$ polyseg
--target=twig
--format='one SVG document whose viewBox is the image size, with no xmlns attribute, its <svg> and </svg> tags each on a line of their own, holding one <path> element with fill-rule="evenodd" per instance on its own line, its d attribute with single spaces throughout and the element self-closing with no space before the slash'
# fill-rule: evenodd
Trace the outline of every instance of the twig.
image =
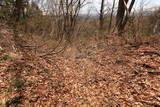
<svg viewBox="0 0 160 107">
<path fill-rule="evenodd" d="M 159 104 L 155 102 L 151 102 L 143 100 L 139 100 L 138 102 L 144 103 L 148 105 L 151 105 L 155 107 L 160 107 L 160 104 Z"/>
</svg>

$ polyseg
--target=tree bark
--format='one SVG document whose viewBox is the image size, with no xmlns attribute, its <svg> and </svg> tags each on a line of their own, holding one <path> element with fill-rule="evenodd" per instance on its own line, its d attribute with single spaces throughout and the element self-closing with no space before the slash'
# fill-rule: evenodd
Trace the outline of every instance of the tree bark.
<svg viewBox="0 0 160 107">
<path fill-rule="evenodd" d="M 113 4 L 111 12 L 110 20 L 109 25 L 108 32 L 110 32 L 112 26 L 112 22 L 114 10 L 115 4 L 115 0 L 113 2 Z"/>
<path fill-rule="evenodd" d="M 120 35 L 122 34 L 125 27 L 129 18 L 129 16 L 135 2 L 135 0 L 132 0 L 130 6 L 129 4 L 129 8 L 127 8 L 127 5 L 129 0 L 119 0 L 118 9 L 116 19 L 116 25 L 118 32 L 119 36 Z"/>
<path fill-rule="evenodd" d="M 122 31 L 124 29 L 126 24 L 127 24 L 129 18 L 129 14 L 130 14 L 132 9 L 135 2 L 135 0 L 132 0 L 128 10 L 129 13 L 127 14 L 126 15 L 122 25 Z"/>
<path fill-rule="evenodd" d="M 25 6 L 24 8 L 25 1 L 23 0 L 16 0 L 15 3 L 15 7 L 13 15 L 14 14 L 13 16 L 15 17 L 16 21 L 20 21 L 21 15 L 25 15 L 24 14 L 24 10 Z M 25 16 L 23 16 L 23 17 L 24 17 Z"/>
<path fill-rule="evenodd" d="M 104 22 L 104 0 L 101 1 L 101 6 L 100 13 L 99 22 L 100 30 L 104 29 L 103 28 Z"/>
<path fill-rule="evenodd" d="M 123 29 L 122 24 L 123 26 L 123 20 L 125 16 L 125 6 L 124 1 L 127 5 L 128 1 L 129 0 L 119 0 L 118 7 L 118 9 L 116 19 L 116 26 L 118 30 L 118 34 L 120 35 L 122 33 Z"/>
</svg>

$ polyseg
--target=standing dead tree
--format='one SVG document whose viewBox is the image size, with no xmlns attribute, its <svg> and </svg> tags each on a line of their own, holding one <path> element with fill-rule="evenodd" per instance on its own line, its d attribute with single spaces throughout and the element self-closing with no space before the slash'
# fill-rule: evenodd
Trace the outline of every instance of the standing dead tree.
<svg viewBox="0 0 160 107">
<path fill-rule="evenodd" d="M 119 35 L 121 35 L 125 27 L 125 25 L 126 25 L 129 18 L 129 16 L 133 7 L 133 6 L 135 2 L 135 0 L 131 0 L 131 1 L 130 5 L 129 2 L 128 4 L 129 0 L 119 0 L 117 13 L 116 20 L 116 25 L 118 32 Z M 129 3 L 129 7 L 127 6 Z"/>
</svg>

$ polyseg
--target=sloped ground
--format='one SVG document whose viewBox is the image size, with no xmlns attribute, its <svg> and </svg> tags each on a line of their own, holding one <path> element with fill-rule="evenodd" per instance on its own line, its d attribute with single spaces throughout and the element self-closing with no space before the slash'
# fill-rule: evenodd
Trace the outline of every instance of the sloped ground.
<svg viewBox="0 0 160 107">
<path fill-rule="evenodd" d="M 20 54 L 22 53 L 14 53 L 11 45 L 15 45 L 12 39 L 12 34 L 9 34 L 10 31 L 2 31 L 1 35 L 8 38 L 3 38 L 4 42 L 2 40 L 1 43 L 5 43 L 7 39 L 12 44 L 3 46 L 1 50 L 0 71 L 0 106 L 8 106 L 12 105 L 30 107 L 116 107 L 160 107 L 160 39 L 152 39 L 148 41 L 141 45 L 123 45 L 123 46 L 113 42 L 113 40 L 106 42 L 95 42 L 90 41 L 90 43 L 82 42 L 75 48 L 71 47 L 67 49 L 64 53 L 60 53 L 55 55 L 44 58 L 40 57 L 37 57 L 32 54 L 27 57 Z M 13 53 L 8 55 L 9 52 Z M 8 53 L 5 56 L 4 53 Z"/>
</svg>

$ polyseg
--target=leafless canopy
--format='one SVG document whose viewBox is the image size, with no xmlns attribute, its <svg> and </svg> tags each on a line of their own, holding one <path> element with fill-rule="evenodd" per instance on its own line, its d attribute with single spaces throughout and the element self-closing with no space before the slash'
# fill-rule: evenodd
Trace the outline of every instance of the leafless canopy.
<svg viewBox="0 0 160 107">
<path fill-rule="evenodd" d="M 77 20 L 77 18 L 82 7 L 84 6 L 85 0 L 47 0 L 46 3 L 47 7 L 48 7 L 47 11 L 49 11 L 46 13 L 50 13 L 54 19 L 54 26 L 58 26 L 56 27 L 56 31 L 58 31 L 58 37 L 59 35 L 62 39 L 62 37 L 66 37 L 64 38 L 69 41 L 73 35 L 74 33 L 75 28 Z"/>
</svg>

